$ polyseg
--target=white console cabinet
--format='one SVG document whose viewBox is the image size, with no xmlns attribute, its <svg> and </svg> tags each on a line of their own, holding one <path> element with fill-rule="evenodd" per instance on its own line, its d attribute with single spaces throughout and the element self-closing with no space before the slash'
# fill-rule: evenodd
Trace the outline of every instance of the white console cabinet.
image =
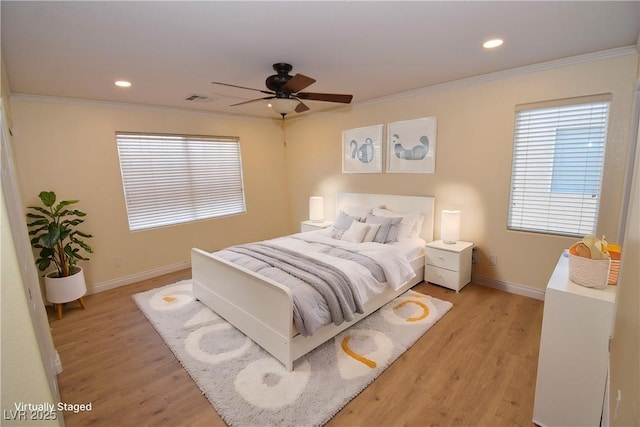
<svg viewBox="0 0 640 427">
<path fill-rule="evenodd" d="M 584 287 L 569 280 L 568 258 L 562 254 L 547 285 L 544 304 L 542 330 L 539 355 L 533 419 L 534 424 L 545 427 L 566 426 L 578 426 L 583 427 L 600 425 L 606 386 L 609 354 L 608 343 L 612 327 L 615 298 L 615 285 L 602 290 Z"/>
</svg>

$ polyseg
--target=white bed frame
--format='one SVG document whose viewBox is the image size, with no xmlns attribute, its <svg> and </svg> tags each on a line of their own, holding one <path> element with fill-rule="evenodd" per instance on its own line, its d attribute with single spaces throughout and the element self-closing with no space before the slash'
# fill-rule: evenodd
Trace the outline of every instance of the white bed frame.
<svg viewBox="0 0 640 427">
<path fill-rule="evenodd" d="M 191 260 L 194 296 L 262 347 L 282 363 L 288 371 L 293 370 L 293 362 L 367 316 L 391 300 L 423 280 L 424 276 L 424 255 L 413 260 L 411 264 L 416 274 L 414 278 L 395 291 L 390 288 L 366 303 L 364 313 L 356 315 L 353 321 L 345 322 L 338 326 L 331 324 L 323 327 L 311 336 L 303 336 L 296 331 L 293 322 L 293 307 L 292 294 L 287 287 L 200 249 L 192 248 Z M 428 242 L 433 241 L 434 197 L 346 193 L 338 193 L 336 201 L 336 211 L 352 206 L 370 208 L 383 206 L 391 210 L 402 213 L 421 212 L 424 216 L 421 237 Z"/>
</svg>

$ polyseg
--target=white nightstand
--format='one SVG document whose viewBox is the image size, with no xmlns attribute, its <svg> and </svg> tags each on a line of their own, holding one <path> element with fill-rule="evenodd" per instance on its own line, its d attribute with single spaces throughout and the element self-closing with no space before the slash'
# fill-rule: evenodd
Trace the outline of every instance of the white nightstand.
<svg viewBox="0 0 640 427">
<path fill-rule="evenodd" d="M 456 291 L 457 292 L 471 281 L 472 251 L 474 244 L 469 242 L 459 241 L 453 244 L 445 244 L 443 241 L 439 240 L 428 243 L 425 249 L 426 253 L 425 258 L 425 276 L 424 280 Z"/>
<path fill-rule="evenodd" d="M 309 220 L 306 220 L 301 222 L 300 230 L 303 232 L 313 231 L 329 227 L 332 225 L 332 221 L 327 221 L 317 222 Z"/>
</svg>

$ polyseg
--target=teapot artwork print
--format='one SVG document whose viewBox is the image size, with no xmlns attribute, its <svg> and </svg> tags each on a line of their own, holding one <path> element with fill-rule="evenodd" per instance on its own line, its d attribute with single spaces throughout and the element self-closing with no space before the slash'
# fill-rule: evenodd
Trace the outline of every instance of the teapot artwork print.
<svg viewBox="0 0 640 427">
<path fill-rule="evenodd" d="M 374 153 L 373 142 L 371 138 L 366 138 L 364 143 L 358 146 L 358 142 L 356 140 L 352 140 L 350 144 L 351 149 L 352 153 L 351 157 L 363 163 L 370 163 L 374 157 Z"/>
<path fill-rule="evenodd" d="M 383 125 L 375 125 L 366 127 L 344 130 L 342 134 L 343 140 L 343 153 L 342 157 L 343 167 L 343 173 L 382 173 L 382 151 Z"/>
</svg>

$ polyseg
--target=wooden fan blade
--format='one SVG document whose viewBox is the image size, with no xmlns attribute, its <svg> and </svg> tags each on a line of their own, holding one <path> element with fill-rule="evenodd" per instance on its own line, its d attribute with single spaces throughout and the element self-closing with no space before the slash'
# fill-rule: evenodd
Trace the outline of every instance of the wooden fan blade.
<svg viewBox="0 0 640 427">
<path fill-rule="evenodd" d="M 251 103 L 275 98 L 275 96 L 270 96 L 268 97 L 260 98 L 242 102 L 230 105 L 231 106 L 236 106 L 240 105 L 247 104 Z"/>
<path fill-rule="evenodd" d="M 298 99 L 299 104 L 298 105 L 295 109 L 295 110 L 297 113 L 301 113 L 305 111 L 308 111 L 310 108 L 301 101 Z"/>
<path fill-rule="evenodd" d="M 213 84 L 237 88 L 255 91 L 271 95 L 275 95 L 275 93 L 270 91 L 263 90 L 252 88 L 237 85 L 219 82 L 210 82 Z"/>
<path fill-rule="evenodd" d="M 341 94 L 315 93 L 309 92 L 301 92 L 296 94 L 297 97 L 301 99 L 310 100 L 330 102 L 335 102 L 349 104 L 353 97 L 353 95 Z"/>
<path fill-rule="evenodd" d="M 307 76 L 301 74 L 297 74 L 291 78 L 282 88 L 283 91 L 289 93 L 296 93 L 301 90 L 307 87 L 316 82 L 316 80 Z"/>
</svg>

